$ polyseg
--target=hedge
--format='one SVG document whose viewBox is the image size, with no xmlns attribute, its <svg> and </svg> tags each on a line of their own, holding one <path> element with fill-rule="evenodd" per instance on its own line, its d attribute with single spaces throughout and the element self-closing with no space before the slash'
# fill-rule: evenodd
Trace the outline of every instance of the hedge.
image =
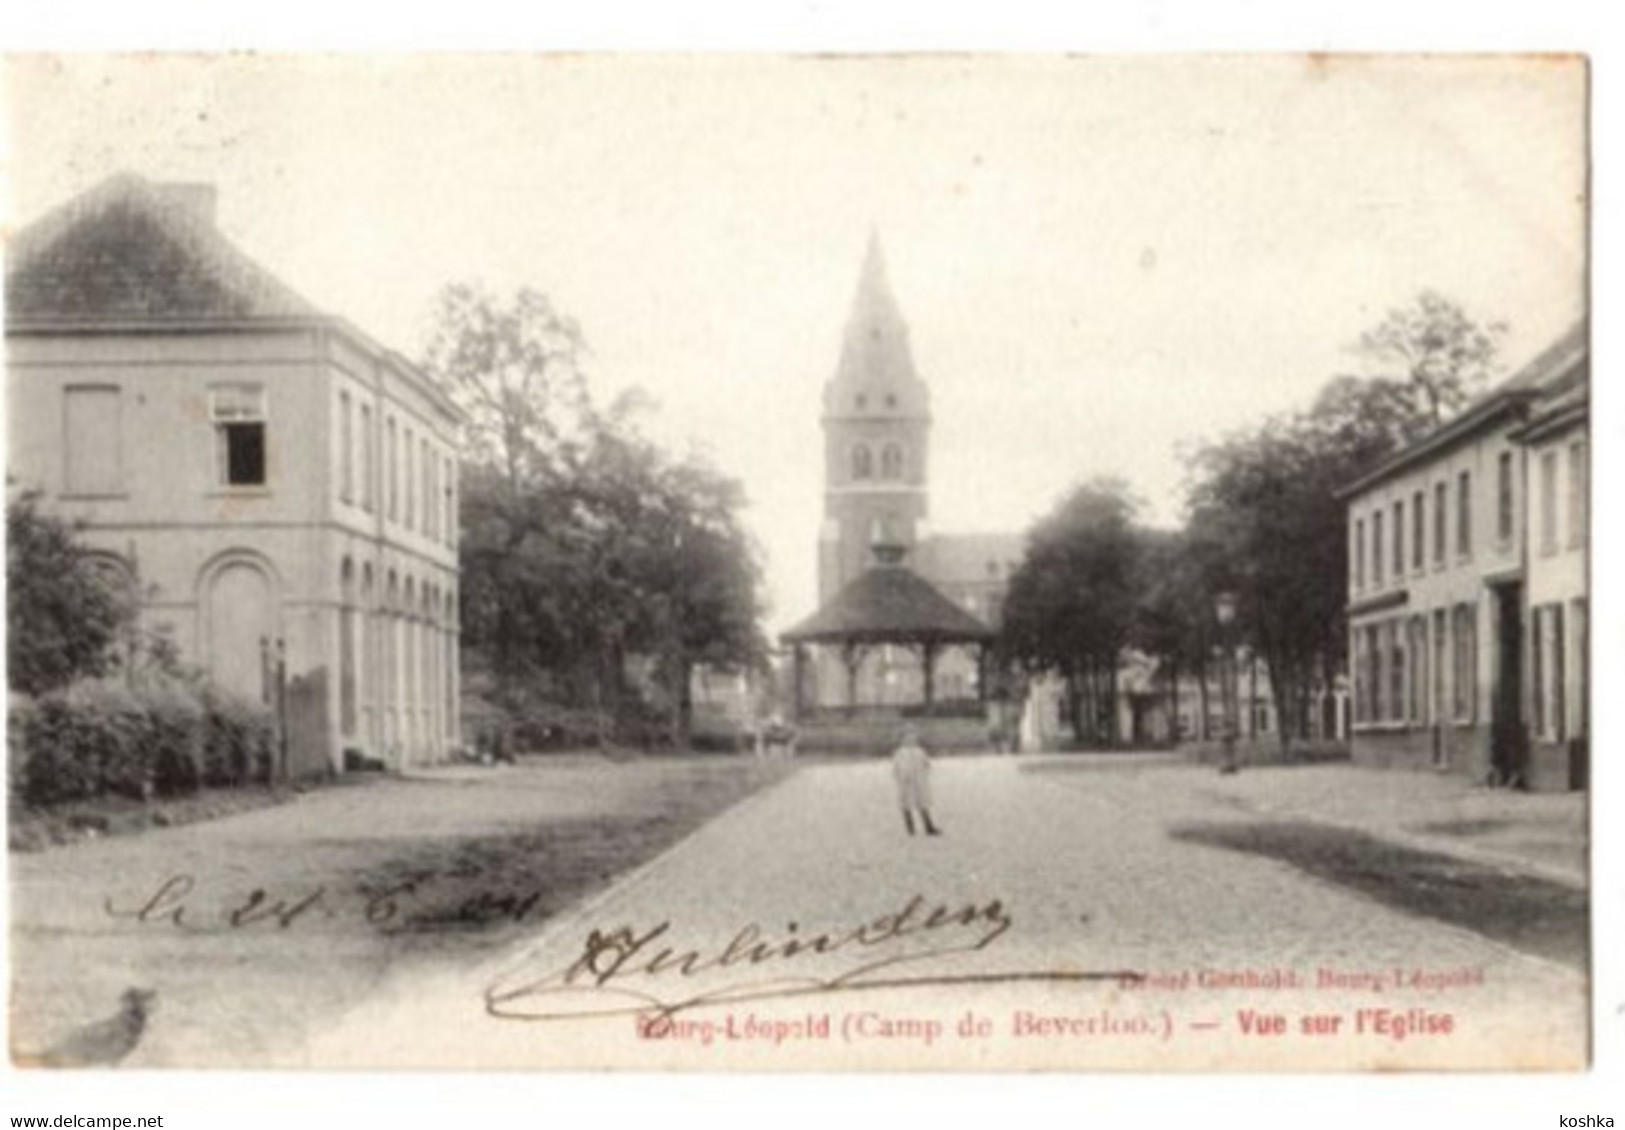
<svg viewBox="0 0 1625 1130">
<path fill-rule="evenodd" d="M 190 793 L 201 785 L 232 786 L 267 779 L 272 730 L 266 712 L 213 690 L 200 692 L 180 681 L 160 680 L 132 686 L 114 679 L 94 679 L 39 697 L 11 714 L 13 781 L 27 803 L 40 807 L 112 793 L 139 799 Z"/>
</svg>

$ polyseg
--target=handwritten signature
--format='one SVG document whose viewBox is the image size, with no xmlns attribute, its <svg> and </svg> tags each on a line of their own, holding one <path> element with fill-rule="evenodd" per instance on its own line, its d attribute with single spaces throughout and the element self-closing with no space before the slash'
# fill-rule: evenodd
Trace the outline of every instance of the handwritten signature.
<svg viewBox="0 0 1625 1130">
<path fill-rule="evenodd" d="M 198 880 L 188 873 L 169 875 L 143 896 L 128 902 L 107 897 L 103 908 L 109 917 L 145 924 L 166 924 L 189 932 L 217 927 L 235 930 L 266 924 L 285 930 L 306 919 L 339 917 L 343 912 L 358 912 L 366 923 L 378 928 L 483 924 L 498 920 L 523 921 L 540 907 L 544 892 L 538 889 L 515 892 L 464 888 L 450 889 L 440 881 L 471 878 L 468 872 L 424 870 L 392 882 L 362 887 L 357 893 L 338 892 L 325 885 L 286 893 L 259 886 L 211 905 L 202 905 Z"/>
<path fill-rule="evenodd" d="M 669 919 L 645 929 L 628 925 L 609 930 L 591 928 L 579 956 L 565 968 L 536 976 L 522 967 L 499 976 L 484 992 L 487 1014 L 501 1020 L 556 1021 L 627 1015 L 658 1022 L 699 1007 L 826 994 L 926 987 L 1027 982 L 1138 982 L 1143 975 L 1130 971 L 1050 969 L 957 973 L 942 969 L 942 959 L 986 951 L 1010 931 L 1014 919 L 999 899 L 950 907 L 916 895 L 898 909 L 860 923 L 808 935 L 791 922 L 781 934 L 768 935 L 759 923 L 744 924 L 720 948 L 676 943 Z M 781 975 L 779 971 L 828 955 L 847 955 L 853 962 L 833 974 Z M 729 979 L 719 986 L 697 987 L 693 979 L 720 971 L 765 969 L 770 976 Z M 937 962 L 932 972 L 920 968 Z"/>
</svg>

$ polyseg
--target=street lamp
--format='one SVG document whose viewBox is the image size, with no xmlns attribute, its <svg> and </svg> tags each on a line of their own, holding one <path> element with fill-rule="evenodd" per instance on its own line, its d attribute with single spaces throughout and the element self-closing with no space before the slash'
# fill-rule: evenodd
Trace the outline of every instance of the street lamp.
<svg viewBox="0 0 1625 1130">
<path fill-rule="evenodd" d="M 1234 638 L 1234 625 L 1237 608 L 1237 598 L 1234 592 L 1226 590 L 1215 595 L 1214 602 L 1215 615 L 1220 628 L 1222 654 L 1221 663 L 1221 691 L 1225 705 L 1225 728 L 1222 741 L 1221 774 L 1235 774 L 1239 769 L 1236 754 L 1236 740 L 1238 735 L 1236 669 Z"/>
</svg>

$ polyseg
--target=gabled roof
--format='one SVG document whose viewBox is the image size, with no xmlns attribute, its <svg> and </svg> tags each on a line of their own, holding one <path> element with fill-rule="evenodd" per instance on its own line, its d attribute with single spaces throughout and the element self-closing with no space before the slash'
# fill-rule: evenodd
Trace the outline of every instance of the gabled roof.
<svg viewBox="0 0 1625 1130">
<path fill-rule="evenodd" d="M 903 565 L 876 565 L 842 588 L 815 614 L 781 635 L 789 643 L 851 642 L 856 643 L 906 642 L 923 643 L 971 642 L 992 638 L 993 632 L 988 626 L 953 603 L 917 574 Z"/>
<path fill-rule="evenodd" d="M 1502 422 L 1509 415 L 1522 418 L 1540 398 L 1583 379 L 1588 366 L 1588 323 L 1582 319 L 1506 380 L 1470 404 L 1461 414 L 1377 465 L 1374 469 L 1341 489 L 1336 496 L 1346 500 L 1424 462 Z"/>
<path fill-rule="evenodd" d="M 8 323 L 195 323 L 321 317 L 318 309 L 240 251 L 219 232 L 213 221 L 213 189 L 206 186 L 156 183 L 126 172 L 109 178 L 16 233 L 6 264 L 6 312 Z"/>
</svg>

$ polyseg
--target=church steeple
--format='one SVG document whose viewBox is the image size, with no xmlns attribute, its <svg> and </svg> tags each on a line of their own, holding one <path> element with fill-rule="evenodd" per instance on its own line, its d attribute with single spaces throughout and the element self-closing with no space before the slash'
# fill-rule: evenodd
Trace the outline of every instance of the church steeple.
<svg viewBox="0 0 1625 1130">
<path fill-rule="evenodd" d="M 823 421 L 826 439 L 825 523 L 820 539 L 820 588 L 823 599 L 875 563 L 872 547 L 879 544 L 907 549 L 915 544 L 927 512 L 929 390 L 915 367 L 906 323 L 890 285 L 879 234 L 871 232 L 844 332 L 835 371 L 825 387 Z"/>
</svg>

